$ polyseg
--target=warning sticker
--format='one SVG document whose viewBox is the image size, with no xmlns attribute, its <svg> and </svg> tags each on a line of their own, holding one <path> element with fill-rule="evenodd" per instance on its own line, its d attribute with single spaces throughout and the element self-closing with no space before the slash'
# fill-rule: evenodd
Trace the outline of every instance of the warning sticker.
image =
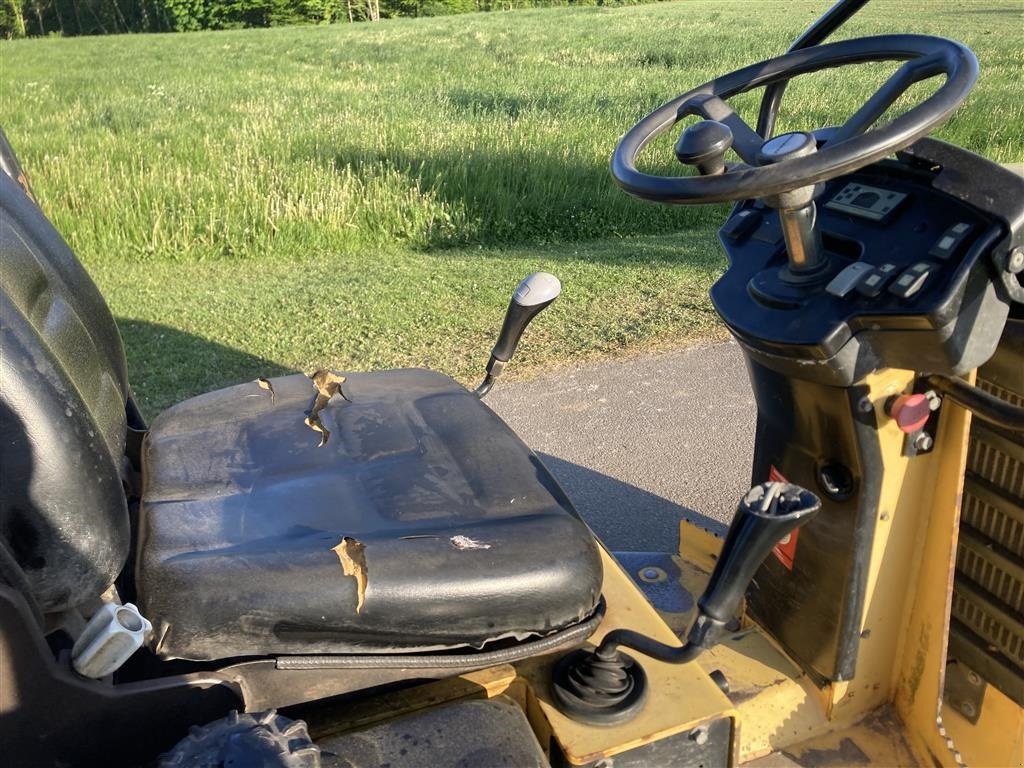
<svg viewBox="0 0 1024 768">
<path fill-rule="evenodd" d="M 800 528 L 797 528 L 785 537 L 773 548 L 772 552 L 787 570 L 792 570 Z M 769 481 L 782 482 L 789 482 L 774 465 L 770 465 L 770 469 L 768 477 Z"/>
</svg>

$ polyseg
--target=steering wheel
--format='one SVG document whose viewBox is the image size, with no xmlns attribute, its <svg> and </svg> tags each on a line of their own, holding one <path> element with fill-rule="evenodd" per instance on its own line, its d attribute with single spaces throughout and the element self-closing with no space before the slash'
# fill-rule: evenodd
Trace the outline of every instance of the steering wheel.
<svg viewBox="0 0 1024 768">
<path fill-rule="evenodd" d="M 881 159 L 915 142 L 950 117 L 969 93 L 978 75 L 978 60 L 965 45 L 941 38 L 921 35 L 884 35 L 847 40 L 803 49 L 737 70 L 700 86 L 659 107 L 631 128 L 620 140 L 612 156 L 611 171 L 616 182 L 628 193 L 648 201 L 676 204 L 698 204 L 759 198 L 802 188 L 847 173 Z M 815 152 L 814 146 L 785 156 L 785 145 L 806 143 L 784 141 L 781 136 L 767 142 L 735 113 L 724 100 L 753 89 L 821 70 L 874 61 L 902 61 L 906 62 Z M 687 116 L 696 115 L 728 127 L 716 126 L 713 151 L 721 158 L 730 145 L 745 162 L 724 168 L 720 161 L 709 175 L 669 177 L 642 173 L 636 169 L 636 159 L 645 146 Z M 879 117 L 914 83 L 942 73 L 946 80 L 932 95 L 884 126 L 869 130 Z"/>
</svg>

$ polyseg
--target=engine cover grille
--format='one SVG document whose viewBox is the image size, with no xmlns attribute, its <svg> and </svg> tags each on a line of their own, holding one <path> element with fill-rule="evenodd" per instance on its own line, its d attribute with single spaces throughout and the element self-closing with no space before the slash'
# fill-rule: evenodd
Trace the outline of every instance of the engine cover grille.
<svg viewBox="0 0 1024 768">
<path fill-rule="evenodd" d="M 972 425 L 963 498 L 951 614 L 950 655 L 962 661 L 1020 705 L 1024 705 L 1024 437 L 995 428 L 975 419 Z M 978 386 L 1008 402 L 1024 406 L 1024 346 L 1020 323 L 1012 323 L 995 358 L 979 371 Z"/>
</svg>

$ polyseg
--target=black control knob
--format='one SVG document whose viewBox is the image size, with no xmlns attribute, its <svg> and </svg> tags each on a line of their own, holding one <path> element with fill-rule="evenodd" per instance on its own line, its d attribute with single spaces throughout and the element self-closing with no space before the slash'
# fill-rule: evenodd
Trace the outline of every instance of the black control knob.
<svg viewBox="0 0 1024 768">
<path fill-rule="evenodd" d="M 733 143 L 733 135 L 731 129 L 725 124 L 712 120 L 705 120 L 690 126 L 682 133 L 675 146 L 675 154 L 680 163 L 696 166 L 702 175 L 715 175 L 723 173 L 725 169 L 724 157 L 727 150 L 731 148 Z"/>
<path fill-rule="evenodd" d="M 489 392 L 497 378 L 502 374 L 505 364 L 511 359 L 526 328 L 537 315 L 557 299 L 561 291 L 560 281 L 554 275 L 544 272 L 536 272 L 523 279 L 518 285 L 511 298 L 498 339 L 492 350 L 490 359 L 487 365 L 485 379 L 474 392 L 482 398 Z"/>
<path fill-rule="evenodd" d="M 557 299 L 561 291 L 560 281 L 553 275 L 545 272 L 538 272 L 530 275 L 520 282 L 513 294 L 497 341 L 492 351 L 493 359 L 505 363 L 512 357 L 527 326 L 535 316 Z"/>
</svg>

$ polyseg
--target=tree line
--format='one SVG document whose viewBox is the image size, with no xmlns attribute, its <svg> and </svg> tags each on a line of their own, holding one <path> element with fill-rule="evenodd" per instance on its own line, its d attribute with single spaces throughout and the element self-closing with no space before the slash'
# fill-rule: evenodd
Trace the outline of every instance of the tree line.
<svg viewBox="0 0 1024 768">
<path fill-rule="evenodd" d="M 144 32 L 165 32 L 304 24 L 375 21 L 385 18 L 408 16 L 429 16 L 520 8 L 574 5 L 613 5 L 632 4 L 641 0 L 0 0 L 0 36 L 7 38 L 58 34 L 68 36 Z"/>
</svg>

